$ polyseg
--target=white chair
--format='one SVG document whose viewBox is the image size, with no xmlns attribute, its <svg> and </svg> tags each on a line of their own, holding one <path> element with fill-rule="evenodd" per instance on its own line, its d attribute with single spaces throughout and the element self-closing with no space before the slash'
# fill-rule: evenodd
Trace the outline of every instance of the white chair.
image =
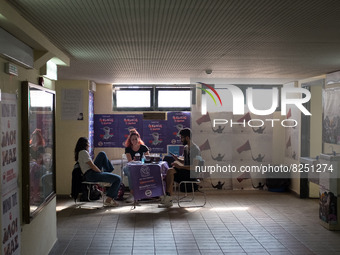
<svg viewBox="0 0 340 255">
<path fill-rule="evenodd" d="M 123 155 L 122 153 L 121 162 L 121 173 L 122 183 L 124 183 L 124 176 L 123 169 L 128 162 L 125 152 Z"/>
<path fill-rule="evenodd" d="M 124 176 L 123 169 L 126 164 L 128 161 L 125 154 L 122 154 L 122 157 L 119 159 L 115 159 L 110 161 L 111 163 L 115 168 L 115 170 L 116 170 L 120 171 L 120 175 L 122 180 L 122 183 L 124 183 Z"/>
<path fill-rule="evenodd" d="M 94 201 L 90 199 L 90 193 L 92 185 L 96 185 L 100 187 L 102 189 L 98 191 L 102 192 L 101 193 L 103 207 L 104 205 L 104 192 L 101 190 L 105 190 L 105 187 L 110 187 L 111 185 L 111 183 L 99 182 L 92 182 L 88 181 L 84 181 L 81 183 L 87 185 L 87 198 L 89 202 Z"/>
</svg>

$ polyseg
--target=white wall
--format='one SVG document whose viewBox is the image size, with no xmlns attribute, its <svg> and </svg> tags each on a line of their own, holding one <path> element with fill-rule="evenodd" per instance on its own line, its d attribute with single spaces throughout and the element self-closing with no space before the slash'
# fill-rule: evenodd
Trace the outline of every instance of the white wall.
<svg viewBox="0 0 340 255">
<path fill-rule="evenodd" d="M 310 157 L 315 157 L 321 154 L 322 150 L 322 115 L 323 111 L 322 100 L 322 85 L 318 86 L 311 86 L 311 93 L 312 97 L 311 100 L 311 111 L 312 115 L 310 118 Z M 309 197 L 314 198 L 319 198 L 319 185 L 309 182 Z"/>
<path fill-rule="evenodd" d="M 43 254 L 47 254 L 53 246 L 57 239 L 56 218 L 56 199 L 53 199 L 33 220 L 30 224 L 23 224 L 21 219 L 22 232 L 21 233 L 21 255 Z M 0 85 L 1 93 L 17 94 L 19 95 L 18 102 L 18 131 L 17 138 L 18 146 L 17 150 L 19 187 L 19 193 L 20 205 L 22 205 L 22 189 L 21 185 L 22 181 L 21 177 L 22 175 L 22 156 L 21 152 L 22 148 L 21 143 L 22 143 L 21 136 L 22 135 L 21 128 L 22 125 L 21 120 L 21 94 L 20 90 L 22 81 L 28 81 L 37 84 L 37 82 L 39 75 L 38 71 L 34 69 L 29 70 L 18 66 L 18 70 L 19 76 L 17 77 L 6 74 L 2 68 L 0 72 Z M 54 82 L 45 79 L 45 86 L 53 90 L 54 87 Z M 8 61 L 0 57 L 0 66 L 3 68 L 6 62 Z M 0 209 L 2 212 L 2 204 L 1 202 Z M 0 181 L 0 190 L 2 185 Z M 21 211 L 19 215 L 23 215 Z M 0 172 L 1 170 L 1 164 L 0 166 Z"/>
<path fill-rule="evenodd" d="M 113 111 L 112 86 L 112 84 L 97 84 L 96 89 L 96 91 L 94 95 L 94 113 L 97 114 L 110 114 L 119 113 Z M 120 159 L 123 153 L 124 153 L 124 149 L 122 148 L 96 148 L 94 152 L 96 156 L 99 151 L 105 151 L 107 155 L 110 160 L 116 159 Z M 123 113 L 127 113 L 129 112 L 125 112 Z M 134 114 L 136 113 L 135 111 Z"/>
<path fill-rule="evenodd" d="M 310 117 L 310 157 L 315 157 L 319 155 L 322 151 L 322 114 L 323 110 L 322 101 L 322 84 L 316 85 L 311 86 L 311 103 L 310 107 L 311 107 L 310 111 L 312 115 Z M 300 173 L 292 173 L 292 181 L 291 188 L 295 193 L 300 194 Z M 311 197 L 318 197 L 319 190 L 319 186 L 312 183 L 310 183 L 310 188 L 309 192 Z M 317 77 L 315 78 L 311 78 L 307 80 L 299 82 L 300 84 L 322 79 L 324 77 Z M 290 163 L 297 164 L 299 163 L 299 160 L 292 160 L 286 158 L 285 163 L 290 164 Z M 298 138 L 300 141 L 301 137 L 301 133 L 305 131 L 300 129 L 300 134 Z"/>
<path fill-rule="evenodd" d="M 340 153 L 340 145 L 338 144 L 334 144 L 324 143 L 323 148 L 323 153 L 327 153 L 325 154 L 332 153 L 334 150 L 336 153 Z M 339 88 L 340 86 L 339 80 L 335 83 L 325 85 L 326 90 L 327 89 L 332 88 Z M 337 72 L 333 74 L 335 75 L 339 75 L 340 72 Z"/>
<path fill-rule="evenodd" d="M 310 118 L 310 157 L 315 157 L 319 155 L 322 151 L 322 115 L 323 111 L 322 100 L 322 87 L 321 85 L 319 86 L 312 86 L 311 89 L 311 93 L 312 97 L 311 100 L 311 111 L 312 115 Z"/>
<path fill-rule="evenodd" d="M 27 224 L 22 227 L 21 238 L 21 255 L 43 254 L 47 254 L 52 248 L 54 244 L 57 240 L 57 232 L 56 203 L 56 199 L 53 199 L 30 224 Z"/>
<path fill-rule="evenodd" d="M 74 148 L 79 137 L 88 137 L 89 133 L 89 116 L 88 112 L 89 98 L 89 81 L 74 81 L 69 80 L 67 81 L 57 81 L 56 84 L 56 138 L 56 161 L 58 162 L 56 172 L 57 195 L 70 195 L 71 191 L 72 170 L 75 163 L 74 158 Z M 61 114 L 62 101 L 61 97 L 63 89 L 78 89 L 82 91 L 83 99 L 83 115 L 84 117 L 82 121 L 76 120 L 63 120 Z"/>
</svg>

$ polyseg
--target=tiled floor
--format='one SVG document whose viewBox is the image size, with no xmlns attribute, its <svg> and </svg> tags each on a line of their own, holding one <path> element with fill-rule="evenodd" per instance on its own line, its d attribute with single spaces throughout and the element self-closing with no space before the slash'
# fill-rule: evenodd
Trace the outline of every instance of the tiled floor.
<svg viewBox="0 0 340 255">
<path fill-rule="evenodd" d="M 170 254 L 267 254 L 328 254 L 340 254 L 340 231 L 328 231 L 319 224 L 318 213 L 318 199 L 299 199 L 295 195 L 287 193 L 273 193 L 266 191 L 218 191 L 208 192 L 208 201 L 205 207 L 187 209 L 176 206 L 169 209 L 157 209 L 157 203 L 143 203 L 135 209 L 127 205 L 117 208 L 94 209 L 86 208 L 76 208 L 71 200 L 58 200 L 58 241 L 49 255 L 108 254 L 159 254 L 163 255 Z"/>
</svg>

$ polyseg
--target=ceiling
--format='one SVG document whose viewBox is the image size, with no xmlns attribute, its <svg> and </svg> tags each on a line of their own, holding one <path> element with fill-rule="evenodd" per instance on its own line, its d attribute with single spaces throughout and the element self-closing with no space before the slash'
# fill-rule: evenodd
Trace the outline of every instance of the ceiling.
<svg viewBox="0 0 340 255">
<path fill-rule="evenodd" d="M 58 66 L 58 79 L 71 79 L 92 80 L 98 83 L 189 83 L 191 79 L 221 78 L 226 79 L 244 78 L 253 79 L 276 79 L 280 82 L 285 82 L 303 79 L 340 70 L 340 0 L 334 0 L 169 0 L 9 0 L 11 5 L 63 52 L 70 57 L 70 67 Z M 213 70 L 211 74 L 206 74 L 207 69 Z"/>
</svg>

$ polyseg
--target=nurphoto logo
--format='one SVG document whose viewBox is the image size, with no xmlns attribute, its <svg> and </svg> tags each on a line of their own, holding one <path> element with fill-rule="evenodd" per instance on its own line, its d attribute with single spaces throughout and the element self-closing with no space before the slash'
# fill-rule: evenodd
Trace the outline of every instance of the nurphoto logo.
<svg viewBox="0 0 340 255">
<path fill-rule="evenodd" d="M 303 88 L 287 87 L 283 87 L 280 92 L 281 98 L 281 116 L 287 115 L 287 105 L 294 105 L 305 115 L 309 116 L 312 114 L 302 105 L 311 99 L 311 94 L 309 90 Z M 261 110 L 255 108 L 253 98 L 253 88 L 246 88 L 246 104 L 250 113 L 262 116 L 269 115 L 275 112 L 278 105 L 279 95 L 279 89 L 273 86 L 271 96 L 271 101 L 272 103 L 269 109 Z M 233 103 L 232 104 L 233 115 L 244 115 L 244 101 L 245 103 L 244 95 L 241 89 L 234 85 L 224 85 L 223 88 L 228 90 L 231 94 Z M 203 86 L 197 88 L 206 92 L 211 97 L 217 107 L 217 103 L 212 93 L 208 91 L 209 89 L 215 94 L 219 101 L 222 107 L 222 101 L 220 96 L 215 89 L 211 86 L 202 82 L 197 82 Z M 294 127 L 298 124 L 296 120 L 292 119 L 286 119 L 281 121 L 278 119 L 265 119 L 265 121 L 271 122 L 272 128 L 275 122 L 281 122 L 282 127 Z M 232 126 L 233 124 L 246 126 L 246 119 L 241 122 L 233 122 L 232 120 L 222 119 L 213 119 L 213 128 L 217 125 L 224 125 L 228 123 Z M 264 121 L 259 119 L 250 119 L 247 123 L 251 127 L 260 127 L 264 125 Z"/>
</svg>

